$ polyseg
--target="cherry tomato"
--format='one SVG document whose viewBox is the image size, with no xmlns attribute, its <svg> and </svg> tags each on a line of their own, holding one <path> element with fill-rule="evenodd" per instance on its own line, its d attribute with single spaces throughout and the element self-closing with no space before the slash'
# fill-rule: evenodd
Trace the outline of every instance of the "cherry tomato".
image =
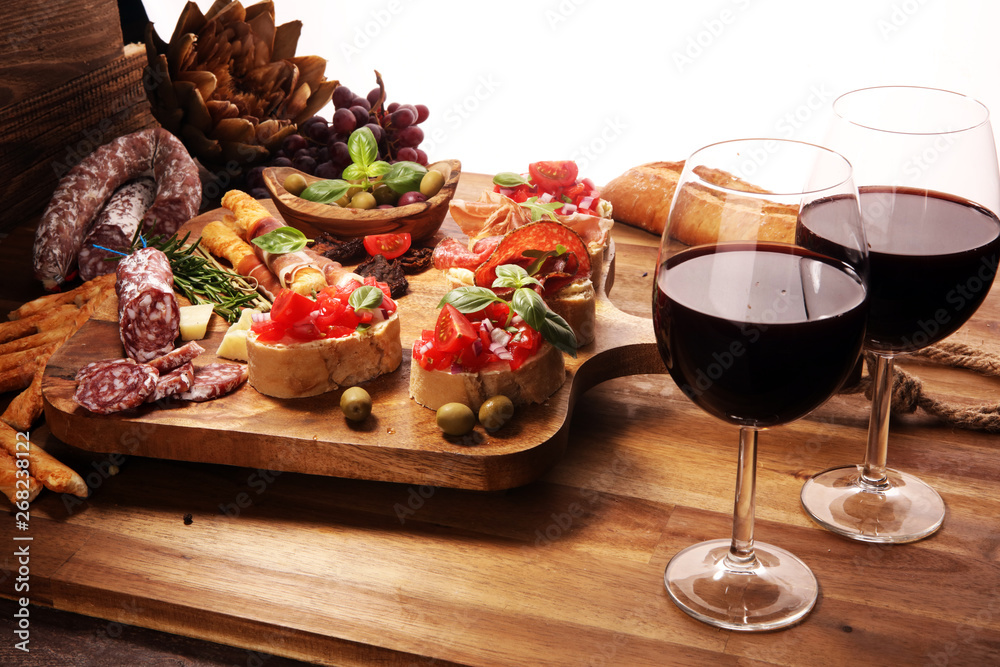
<svg viewBox="0 0 1000 667">
<path fill-rule="evenodd" d="M 569 187 L 575 184 L 578 173 L 578 168 L 574 161 L 542 161 L 529 164 L 529 173 L 532 179 L 541 191 L 553 193 L 559 188 Z"/>
<path fill-rule="evenodd" d="M 440 313 L 435 326 L 435 346 L 440 352 L 453 353 L 459 351 L 478 337 L 469 320 L 451 304 L 445 304 Z"/>
<path fill-rule="evenodd" d="M 398 257 L 404 253 L 410 248 L 411 242 L 411 235 L 405 232 L 397 234 L 386 234 L 365 236 L 363 240 L 363 244 L 369 255 L 373 256 L 378 255 L 382 255 L 388 260 Z"/>
<path fill-rule="evenodd" d="M 288 289 L 282 289 L 275 299 L 271 309 L 270 320 L 287 325 L 292 325 L 307 316 L 316 307 L 316 303 L 307 297 Z"/>
</svg>

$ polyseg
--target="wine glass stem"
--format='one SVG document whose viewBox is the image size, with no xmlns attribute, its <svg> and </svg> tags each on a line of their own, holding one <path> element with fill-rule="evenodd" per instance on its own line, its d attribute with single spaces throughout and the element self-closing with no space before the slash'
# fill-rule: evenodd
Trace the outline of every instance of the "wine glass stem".
<svg viewBox="0 0 1000 667">
<path fill-rule="evenodd" d="M 886 473 L 890 410 L 892 394 L 893 360 L 891 356 L 875 354 L 877 360 L 873 384 L 873 395 L 865 460 L 860 485 L 876 490 L 884 490 L 888 485 Z"/>
<path fill-rule="evenodd" d="M 732 567 L 739 568 L 749 568 L 755 564 L 754 541 L 755 488 L 757 453 L 757 440 L 758 432 L 756 428 L 744 426 L 740 429 L 739 457 L 734 508 L 734 517 L 731 547 L 727 559 Z"/>
</svg>

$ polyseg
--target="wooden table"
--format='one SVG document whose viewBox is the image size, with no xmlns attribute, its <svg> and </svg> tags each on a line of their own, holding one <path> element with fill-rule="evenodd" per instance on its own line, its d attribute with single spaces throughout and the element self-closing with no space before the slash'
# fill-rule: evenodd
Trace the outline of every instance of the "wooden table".
<svg viewBox="0 0 1000 667">
<path fill-rule="evenodd" d="M 737 430 L 707 416 L 682 395 L 666 374 L 613 379 L 590 390 L 576 402 L 567 454 L 539 481 L 504 492 L 475 492 L 132 457 L 111 477 L 108 457 L 79 451 L 52 438 L 43 425 L 31 437 L 71 464 L 95 486 L 89 499 L 80 502 L 45 491 L 31 506 L 30 603 L 241 647 L 250 655 L 273 654 L 329 665 L 493 665 L 846 664 L 857 662 L 932 665 L 979 665 L 1000 663 L 1000 460 L 997 436 L 952 428 L 919 413 L 893 421 L 889 465 L 917 474 L 940 490 L 949 511 L 942 530 L 922 542 L 899 546 L 868 545 L 839 538 L 814 525 L 798 504 L 799 487 L 816 470 L 862 460 L 869 404 L 862 396 L 840 396 L 801 421 L 761 434 L 755 537 L 790 549 L 812 567 L 822 587 L 817 607 L 802 624 L 777 633 L 751 634 L 718 630 L 695 621 L 674 606 L 663 589 L 662 572 L 672 554 L 693 542 L 730 535 Z M 619 225 L 613 303 L 630 314 L 648 316 L 657 238 Z M 969 403 L 1000 402 L 1000 380 L 913 362 L 907 365 L 937 398 Z M 1 243 L 3 310 L 40 291 L 29 273 L 31 230 L 19 229 Z M 1000 353 L 1000 288 L 995 288 L 984 307 L 954 339 Z M 2 521 L 3 559 L 11 568 L 13 516 Z M 475 198 L 486 179 L 466 174 L 458 197 Z M 15 597 L 12 577 L 2 578 L 1 596 Z"/>
</svg>

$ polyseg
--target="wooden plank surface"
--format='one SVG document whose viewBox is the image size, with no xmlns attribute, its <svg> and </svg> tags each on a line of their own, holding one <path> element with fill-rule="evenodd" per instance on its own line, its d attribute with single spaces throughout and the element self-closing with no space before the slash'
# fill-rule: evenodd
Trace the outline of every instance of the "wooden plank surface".
<svg viewBox="0 0 1000 667">
<path fill-rule="evenodd" d="M 920 475 L 942 493 L 948 512 L 942 530 L 919 543 L 896 546 L 869 545 L 841 539 L 815 526 L 799 507 L 798 492 L 807 476 L 831 465 L 861 461 L 868 408 L 863 396 L 840 396 L 799 422 L 767 431 L 760 438 L 756 537 L 792 550 L 814 569 L 821 587 L 818 606 L 802 624 L 776 633 L 745 634 L 708 628 L 674 607 L 662 587 L 663 568 L 676 550 L 700 540 L 729 535 L 738 436 L 733 428 L 710 418 L 683 396 L 666 375 L 641 375 L 604 382 L 578 397 L 564 456 L 541 480 L 504 492 L 481 492 L 132 457 L 122 462 L 69 447 L 38 428 L 31 438 L 76 467 L 93 487 L 85 502 L 45 492 L 32 506 L 30 527 L 32 603 L 324 664 L 605 665 L 799 665 L 883 662 L 924 665 L 982 665 L 1000 662 L 1000 460 L 997 436 L 945 426 L 920 412 L 893 420 L 889 465 Z M 615 230 L 617 265 L 611 300 L 626 313 L 648 317 L 656 238 L 619 225 Z M 966 403 L 1000 402 L 1000 380 L 913 362 L 905 364 L 937 398 Z M 981 312 L 954 338 L 1000 353 L 1000 291 L 995 287 Z M 26 285 L 26 236 L 19 230 L 0 245 L 13 284 Z M 12 518 L 3 522 L 0 539 L 12 545 Z M 483 181 L 463 176 L 465 198 Z M 5 579 L 0 595 L 14 597 L 12 578 Z M 18 301 L 4 286 L 0 305 Z M 11 568 L 10 548 L 0 561 Z"/>
</svg>

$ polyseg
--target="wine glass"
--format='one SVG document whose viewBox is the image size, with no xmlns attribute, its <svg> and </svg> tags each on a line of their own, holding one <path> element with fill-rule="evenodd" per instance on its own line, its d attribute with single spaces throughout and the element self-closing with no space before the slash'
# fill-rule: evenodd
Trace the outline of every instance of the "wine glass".
<svg viewBox="0 0 1000 667">
<path fill-rule="evenodd" d="M 915 541 L 936 532 L 944 520 L 945 506 L 937 492 L 918 478 L 886 467 L 894 357 L 938 342 L 961 327 L 978 308 L 989 291 L 995 275 L 1000 245 L 1000 193 L 996 150 L 987 109 L 976 100 L 952 92 L 920 87 L 897 86 L 862 89 L 848 93 L 834 101 L 834 117 L 825 144 L 852 161 L 869 246 L 870 274 L 870 308 L 865 347 L 874 354 L 873 397 L 864 464 L 833 468 L 815 475 L 802 486 L 801 503 L 808 514 L 821 525 L 838 534 L 865 542 L 900 543 Z"/>
<path fill-rule="evenodd" d="M 821 147 L 794 141 L 750 139 L 715 143 L 696 152 L 684 163 L 661 240 L 653 296 L 653 319 L 659 352 L 676 384 L 696 404 L 710 414 L 740 428 L 732 539 L 711 540 L 682 549 L 669 562 L 663 579 L 671 598 L 688 614 L 711 625 L 736 630 L 770 630 L 794 624 L 813 608 L 819 587 L 809 567 L 785 549 L 753 541 L 757 431 L 803 417 L 837 391 L 861 356 L 867 305 L 867 251 L 850 164 L 840 155 Z M 796 241 L 800 218 L 812 219 L 843 242 L 834 256 L 806 249 Z"/>
</svg>

